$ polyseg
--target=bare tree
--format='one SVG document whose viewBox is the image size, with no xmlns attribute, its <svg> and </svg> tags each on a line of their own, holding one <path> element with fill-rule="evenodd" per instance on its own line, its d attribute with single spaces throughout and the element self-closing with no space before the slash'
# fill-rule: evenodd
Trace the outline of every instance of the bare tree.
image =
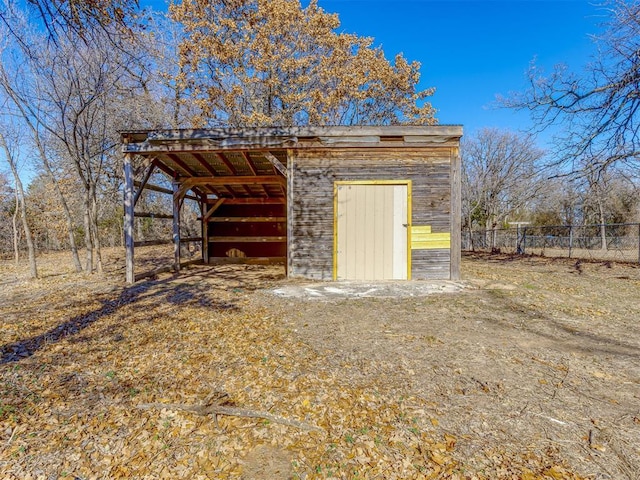
<svg viewBox="0 0 640 480">
<path fill-rule="evenodd" d="M 483 129 L 474 137 L 464 140 L 461 146 L 462 168 L 462 197 L 463 223 L 470 231 L 475 227 L 480 227 L 488 232 L 493 231 L 510 216 L 516 214 L 541 194 L 545 187 L 540 166 L 544 153 L 534 145 L 533 137 L 494 129 Z M 494 246 L 494 235 L 489 238 L 490 246 Z"/>
<path fill-rule="evenodd" d="M 19 168 L 16 150 L 16 142 L 11 141 L 6 133 L 8 127 L 4 124 L 0 129 L 0 146 L 13 175 L 17 202 L 16 209 L 19 208 L 21 221 L 28 249 L 28 254 L 31 278 L 37 278 L 38 274 L 37 268 L 35 247 L 31 231 L 27 217 L 27 211 L 24 191 L 19 172 Z"/>
<path fill-rule="evenodd" d="M 117 33 L 128 33 L 129 25 L 138 9 L 139 2 L 135 0 L 25 0 L 26 5 L 32 9 L 53 42 L 56 42 L 59 36 L 70 32 L 83 38 L 87 31 L 98 28 L 113 36 Z M 13 36 L 19 41 L 24 41 L 23 33 L 11 19 L 16 2 L 12 0 L 1 0 L 0 5 L 0 25 L 4 25 L 8 34 Z"/>
<path fill-rule="evenodd" d="M 529 71 L 530 90 L 504 101 L 506 106 L 529 110 L 539 129 L 544 129 L 552 125 L 559 126 L 562 133 L 557 137 L 559 148 L 559 162 L 572 163 L 574 170 L 581 166 L 573 163 L 577 159 L 586 157 L 592 160 L 591 168 L 603 168 L 610 164 L 637 166 L 640 155 L 640 96 L 638 92 L 640 88 L 640 0 L 610 0 L 602 7 L 611 16 L 602 35 L 595 37 L 597 53 L 581 74 L 572 73 L 565 65 L 556 66 L 553 72 L 547 75 L 534 64 Z"/>
<path fill-rule="evenodd" d="M 66 218 L 69 244 L 73 262 L 77 272 L 82 271 L 82 266 L 80 261 L 74 233 L 75 225 L 67 199 L 59 185 L 50 158 L 52 154 L 50 135 L 43 121 L 45 117 L 43 104 L 40 90 L 41 84 L 28 67 L 31 62 L 23 61 L 24 57 L 12 58 L 8 49 L 4 49 L 0 66 L 0 89 L 6 97 L 4 114 L 9 116 L 18 117 L 28 132 L 25 136 L 29 138 L 36 151 L 42 167 L 52 183 L 56 195 L 62 207 Z"/>
</svg>

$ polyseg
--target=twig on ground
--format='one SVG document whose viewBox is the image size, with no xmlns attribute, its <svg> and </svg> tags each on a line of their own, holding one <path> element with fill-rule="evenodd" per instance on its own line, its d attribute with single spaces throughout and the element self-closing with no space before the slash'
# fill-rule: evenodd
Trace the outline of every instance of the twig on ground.
<svg viewBox="0 0 640 480">
<path fill-rule="evenodd" d="M 288 419 L 265 412 L 256 411 L 235 407 L 220 405 L 196 405 L 176 404 L 154 403 L 146 403 L 137 405 L 138 409 L 146 410 L 156 408 L 163 408 L 177 410 L 189 411 L 203 416 L 210 415 L 220 415 L 250 418 L 260 418 L 271 422 L 293 427 L 308 431 L 324 431 L 322 428 L 300 421 Z"/>
</svg>

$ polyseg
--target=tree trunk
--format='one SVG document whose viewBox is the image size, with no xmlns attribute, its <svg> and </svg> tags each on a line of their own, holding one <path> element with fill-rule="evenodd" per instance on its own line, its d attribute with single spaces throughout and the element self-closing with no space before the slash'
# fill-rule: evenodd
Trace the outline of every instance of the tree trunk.
<svg viewBox="0 0 640 480">
<path fill-rule="evenodd" d="M 101 245 L 99 233 L 98 218 L 98 213 L 96 193 L 97 188 L 95 184 L 92 184 L 90 192 L 91 192 L 91 220 L 92 242 L 95 249 L 96 265 L 96 269 L 98 273 L 103 273 L 103 267 L 101 251 Z"/>
<path fill-rule="evenodd" d="M 603 202 L 601 198 L 598 198 L 598 205 L 600 225 L 601 249 L 601 250 L 606 251 L 607 249 L 606 228 L 605 221 L 605 214 Z"/>
<path fill-rule="evenodd" d="M 17 227 L 17 220 L 19 209 L 18 204 L 19 206 L 19 199 L 17 189 L 14 191 L 15 201 L 15 205 L 14 212 L 12 218 L 13 235 L 14 253 L 15 263 L 17 267 L 19 260 L 19 231 Z"/>
<path fill-rule="evenodd" d="M 24 191 L 15 160 L 4 137 L 0 132 L 0 142 L 4 150 L 15 181 L 16 193 L 19 205 L 22 224 L 28 249 L 28 254 L 30 270 L 30 278 L 37 278 L 38 275 L 37 270 L 35 246 L 30 228 L 28 224 L 26 207 L 24 195 Z M 18 203 L 15 208 L 18 209 Z"/>
<path fill-rule="evenodd" d="M 85 271 L 88 273 L 93 273 L 94 269 L 93 266 L 93 256 L 92 229 L 90 214 L 89 194 L 88 191 L 85 191 L 85 196 L 83 204 L 84 210 L 83 217 L 85 233 L 84 237 L 86 251 L 85 264 Z"/>
<path fill-rule="evenodd" d="M 67 232 L 72 259 L 76 273 L 80 273 L 83 270 L 74 233 L 74 225 L 72 215 L 64 194 L 61 189 L 53 172 L 43 149 L 40 152 L 40 156 L 48 176 L 54 187 L 57 196 L 63 209 L 67 226 Z"/>
</svg>

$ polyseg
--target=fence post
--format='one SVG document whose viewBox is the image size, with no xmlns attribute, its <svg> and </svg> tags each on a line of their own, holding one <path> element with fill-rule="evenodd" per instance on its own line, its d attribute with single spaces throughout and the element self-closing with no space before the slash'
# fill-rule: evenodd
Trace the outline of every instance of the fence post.
<svg viewBox="0 0 640 480">
<path fill-rule="evenodd" d="M 523 255 L 526 254 L 526 239 L 527 227 L 524 227 L 523 231 L 522 242 L 522 253 Z"/>
<path fill-rule="evenodd" d="M 572 249 L 573 241 L 573 229 L 571 224 L 569 227 L 569 249 L 568 258 L 571 258 Z"/>
</svg>

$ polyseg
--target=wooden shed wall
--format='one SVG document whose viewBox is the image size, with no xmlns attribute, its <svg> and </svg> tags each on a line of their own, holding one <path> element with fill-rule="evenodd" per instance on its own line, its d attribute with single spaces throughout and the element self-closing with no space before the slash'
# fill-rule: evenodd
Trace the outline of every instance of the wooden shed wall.
<svg viewBox="0 0 640 480">
<path fill-rule="evenodd" d="M 406 148 L 395 146 L 391 148 L 333 148 L 329 150 L 297 150 L 290 153 L 289 170 L 289 275 L 326 280 L 333 279 L 334 205 L 334 181 L 412 180 L 412 226 L 430 225 L 433 232 L 451 232 L 451 160 L 455 149 L 443 146 L 435 147 Z M 435 249 L 431 250 L 412 250 L 412 279 L 450 279 L 450 249 Z"/>
</svg>

